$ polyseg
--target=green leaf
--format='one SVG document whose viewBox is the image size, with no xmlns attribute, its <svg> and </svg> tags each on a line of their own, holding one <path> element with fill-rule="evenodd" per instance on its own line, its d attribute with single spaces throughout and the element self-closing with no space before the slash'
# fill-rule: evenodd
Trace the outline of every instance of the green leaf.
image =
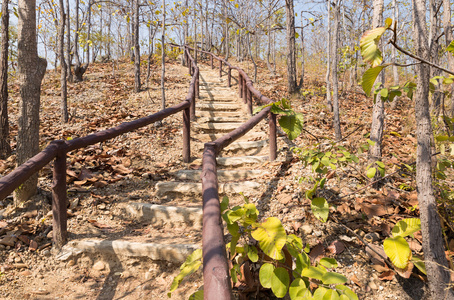
<svg viewBox="0 0 454 300">
<path fill-rule="evenodd" d="M 323 298 L 323 300 L 338 300 L 340 299 L 339 295 L 336 291 L 332 289 L 328 289 L 324 295 Z"/>
<path fill-rule="evenodd" d="M 419 218 L 409 218 L 407 219 L 403 219 L 396 223 L 392 230 L 392 235 L 395 237 L 399 236 L 404 237 L 408 236 L 420 230 L 421 230 L 421 222 Z"/>
<path fill-rule="evenodd" d="M 446 51 L 449 52 L 454 55 L 454 40 L 452 41 L 451 42 L 447 48 Z"/>
<path fill-rule="evenodd" d="M 377 170 L 375 169 L 377 168 L 370 168 L 367 170 L 367 174 L 366 172 L 367 177 L 372 178 L 374 178 L 375 175 Z"/>
<path fill-rule="evenodd" d="M 327 268 L 337 268 L 338 264 L 336 260 L 333 258 L 328 258 L 324 257 L 326 258 L 322 258 L 319 263 L 323 266 Z"/>
<path fill-rule="evenodd" d="M 189 297 L 189 300 L 203 300 L 204 298 L 204 291 L 202 290 L 200 290 L 196 292 Z"/>
<path fill-rule="evenodd" d="M 424 261 L 417 257 L 414 257 L 413 256 L 412 261 L 417 268 L 424 274 L 427 275 L 427 271 L 426 270 Z"/>
<path fill-rule="evenodd" d="M 328 203 L 325 198 L 319 197 L 312 199 L 311 206 L 312 211 L 315 217 L 324 222 L 326 222 L 328 218 L 329 214 L 329 207 Z"/>
<path fill-rule="evenodd" d="M 289 275 L 286 269 L 281 267 L 279 267 L 274 269 L 271 279 L 271 288 L 273 292 L 278 298 L 282 298 L 286 295 L 290 280 Z"/>
<path fill-rule="evenodd" d="M 312 189 L 306 191 L 306 198 L 310 200 L 311 200 L 318 186 L 319 182 L 316 182 L 316 183 Z"/>
<path fill-rule="evenodd" d="M 404 238 L 400 236 L 385 239 L 383 244 L 385 253 L 389 257 L 391 261 L 397 268 L 404 269 L 406 268 L 412 256 L 410 248 L 408 244 Z"/>
<path fill-rule="evenodd" d="M 317 267 L 309 266 L 302 271 L 301 275 L 305 277 L 316 279 L 318 280 L 322 280 L 323 275 L 327 272 L 326 271 L 322 269 Z"/>
<path fill-rule="evenodd" d="M 248 247 L 248 251 L 247 254 L 249 259 L 253 262 L 257 262 L 259 257 L 258 256 L 258 250 L 255 246 L 251 245 Z"/>
<path fill-rule="evenodd" d="M 298 275 L 302 276 L 302 271 L 306 268 L 310 266 L 310 260 L 308 256 L 304 251 L 296 256 L 295 265 L 296 265 L 295 269 L 295 273 L 296 271 Z"/>
<path fill-rule="evenodd" d="M 299 278 L 296 278 L 291 284 L 289 288 L 289 292 L 290 298 L 292 300 L 303 300 L 306 295 L 305 295 L 308 290 L 306 287 L 306 285 L 303 279 Z"/>
<path fill-rule="evenodd" d="M 337 291 L 338 291 L 340 295 L 341 293 L 341 297 L 344 296 L 348 297 L 344 300 L 358 300 L 358 297 L 351 289 L 344 285 L 338 285 L 335 287 Z"/>
<path fill-rule="evenodd" d="M 228 210 L 229 202 L 229 198 L 226 196 L 224 196 L 221 203 L 220 204 L 221 212 L 224 212 L 227 208 Z"/>
<path fill-rule="evenodd" d="M 167 297 L 171 297 L 171 292 L 175 291 L 178 287 L 181 282 L 184 278 L 185 277 L 197 271 L 200 266 L 201 266 L 202 260 L 202 249 L 197 249 L 187 257 L 185 262 L 180 266 L 180 272 L 174 279 L 171 285 L 170 290 Z"/>
<path fill-rule="evenodd" d="M 347 278 L 344 276 L 338 273 L 332 272 L 326 272 L 322 277 L 322 282 L 325 284 L 342 284 L 346 282 L 347 282 Z"/>
<path fill-rule="evenodd" d="M 281 222 L 278 218 L 274 217 L 270 217 L 263 223 L 261 223 L 257 229 L 251 233 L 252 237 L 259 242 L 260 247 L 265 254 L 274 259 L 279 260 L 283 259 L 282 251 L 281 251 L 286 242 L 286 233 L 284 228 Z"/>
<path fill-rule="evenodd" d="M 439 135 L 441 136 L 437 136 L 435 137 L 437 141 L 441 142 L 446 141 L 449 139 L 449 136 L 445 136 Z"/>
<path fill-rule="evenodd" d="M 378 46 L 382 35 L 386 31 L 387 27 L 379 27 L 365 32 L 360 41 L 361 52 L 364 61 L 370 63 L 374 67 L 380 65 L 383 60 L 381 53 Z"/>
<path fill-rule="evenodd" d="M 275 268 L 274 265 L 273 265 L 269 263 L 264 263 L 260 269 L 259 274 L 259 278 L 261 285 L 265 288 L 271 288 L 271 279 Z"/>
<path fill-rule="evenodd" d="M 386 88 L 382 88 L 380 91 L 380 93 L 381 97 L 386 99 L 388 96 L 388 89 Z"/>
<path fill-rule="evenodd" d="M 327 289 L 323 287 L 320 287 L 316 289 L 314 293 L 313 298 L 315 300 L 324 300 L 324 296 L 328 290 L 329 289 Z"/>
<path fill-rule="evenodd" d="M 364 91 L 369 98 L 370 94 L 370 93 L 375 82 L 379 74 L 386 66 L 382 65 L 383 66 L 379 66 L 366 70 L 362 77 L 362 82 L 361 84 Z"/>
<path fill-rule="evenodd" d="M 295 113 L 297 114 L 287 115 L 281 116 L 278 121 L 281 127 L 288 136 L 291 141 L 300 135 L 303 129 L 304 122 L 303 118 L 303 114 L 299 113 Z"/>
</svg>

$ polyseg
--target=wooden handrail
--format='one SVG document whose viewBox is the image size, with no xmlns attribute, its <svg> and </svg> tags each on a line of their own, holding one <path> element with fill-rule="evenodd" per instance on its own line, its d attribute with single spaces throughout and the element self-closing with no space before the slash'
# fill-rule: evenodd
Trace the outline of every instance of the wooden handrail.
<svg viewBox="0 0 454 300">
<path fill-rule="evenodd" d="M 68 152 L 111 139 L 123 134 L 143 127 L 163 119 L 179 112 L 183 110 L 183 162 L 190 162 L 190 122 L 191 116 L 195 116 L 195 100 L 198 96 L 199 86 L 199 68 L 190 54 L 189 51 L 185 51 L 191 71 L 193 75 L 189 87 L 188 93 L 184 101 L 178 104 L 160 111 L 154 114 L 129 122 L 125 122 L 117 126 L 82 137 L 68 141 L 60 140 L 51 141 L 46 148 L 31 158 L 10 173 L 0 178 L 0 199 L 4 199 L 34 174 L 40 170 L 55 158 L 53 174 L 52 195 L 53 225 L 53 243 L 56 248 L 61 248 L 67 241 L 67 224 L 66 209 L 67 205 L 66 190 L 66 157 Z"/>
</svg>

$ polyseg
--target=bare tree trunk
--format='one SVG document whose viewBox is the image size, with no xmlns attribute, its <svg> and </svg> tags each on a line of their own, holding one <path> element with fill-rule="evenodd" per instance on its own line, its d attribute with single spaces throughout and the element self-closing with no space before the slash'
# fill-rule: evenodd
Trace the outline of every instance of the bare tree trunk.
<svg viewBox="0 0 454 300">
<path fill-rule="evenodd" d="M 162 18 L 162 34 L 161 39 L 162 45 L 161 43 L 162 51 L 162 69 L 161 80 L 162 100 L 162 109 L 165 109 L 166 105 L 165 92 L 165 45 L 165 29 L 166 15 L 165 0 L 162 0 L 163 13 Z"/>
<path fill-rule="evenodd" d="M 276 76 L 275 75 L 273 68 L 272 68 L 270 63 L 271 49 L 271 39 L 272 33 L 270 30 L 270 20 L 267 20 L 268 27 L 267 25 L 268 35 L 267 33 L 268 38 L 267 55 L 266 54 L 267 59 L 266 60 L 267 66 L 272 76 Z"/>
<path fill-rule="evenodd" d="M 79 10 L 80 0 L 76 0 L 76 9 L 75 7 L 76 14 L 75 18 L 76 22 L 75 31 L 75 39 L 74 37 L 75 45 L 74 51 L 75 59 L 74 74 L 75 78 L 74 82 L 79 82 L 83 80 L 83 75 L 86 71 L 89 65 L 89 61 L 87 58 L 87 61 L 83 66 L 81 60 L 79 53 L 79 29 L 80 31 L 79 22 Z M 93 0 L 89 0 L 89 8 L 90 10 L 88 23 L 91 24 L 91 1 Z M 86 48 L 87 47 L 86 51 L 89 53 L 89 46 L 87 42 Z M 89 35 L 90 31 L 91 28 L 89 24 L 88 37 L 89 39 L 90 33 Z"/>
<path fill-rule="evenodd" d="M 374 145 L 370 146 L 368 156 L 369 163 L 373 163 L 377 161 L 381 161 L 382 157 L 382 142 L 384 126 L 384 103 L 382 99 L 380 94 L 377 94 L 373 108 L 371 129 L 370 140 L 374 142 Z M 383 18 L 384 0 L 374 0 L 373 4 L 374 10 L 372 27 L 375 28 L 383 26 Z M 381 87 L 383 87 L 384 79 L 384 72 L 381 72 L 378 77 L 377 81 L 381 82 Z M 376 172 L 374 180 L 376 180 L 381 177 L 381 172 Z M 373 187 L 377 188 L 381 185 L 378 183 Z"/>
<path fill-rule="evenodd" d="M 400 85 L 399 84 L 399 80 L 398 67 L 395 65 L 392 66 L 393 76 L 393 82 L 394 86 Z M 399 17 L 399 12 L 398 7 L 397 0 L 393 0 L 393 18 L 396 22 L 397 21 Z M 391 50 L 392 56 L 391 60 L 395 63 L 397 62 L 397 57 L 396 48 L 392 46 Z M 399 101 L 399 97 L 397 95 L 393 100 L 391 107 L 394 110 L 396 108 Z M 397 27 L 397 23 L 395 23 L 396 25 Z"/>
<path fill-rule="evenodd" d="M 333 106 L 331 98 L 331 83 L 330 79 L 331 67 L 331 56 L 332 50 L 331 39 L 332 41 L 331 34 L 331 23 L 330 16 L 331 6 L 330 1 L 327 1 L 327 32 L 328 36 L 327 43 L 327 70 L 325 78 L 326 86 L 326 90 L 327 106 L 329 111 L 333 111 Z"/>
<path fill-rule="evenodd" d="M 66 14 L 66 28 L 67 34 L 66 32 L 67 46 L 66 50 L 67 68 L 67 81 L 72 82 L 73 82 L 73 76 L 71 68 L 72 63 L 71 48 L 71 42 L 70 38 L 71 34 L 70 29 L 70 9 L 69 0 L 66 0 L 66 5 L 67 9 Z"/>
<path fill-rule="evenodd" d="M 224 10 L 225 32 L 224 34 L 225 40 L 224 39 L 225 45 L 225 59 L 228 60 L 230 55 L 229 40 L 229 26 L 227 20 L 228 15 L 227 12 L 227 5 L 229 2 L 229 0 L 224 0 L 223 5 L 224 3 Z"/>
<path fill-rule="evenodd" d="M 0 102 L 0 159 L 6 159 L 11 153 L 11 148 L 9 142 L 9 131 L 8 108 L 8 87 L 7 83 L 8 79 L 8 58 L 9 36 L 9 15 L 8 4 L 9 0 L 3 0 L 2 3 L 1 27 L 2 33 L 0 65 L 1 70 L 0 73 L 0 82 L 1 86 L 0 97 L 1 97 Z"/>
<path fill-rule="evenodd" d="M 46 60 L 38 57 L 37 49 L 36 30 L 36 0 L 18 0 L 18 7 L 18 76 L 20 87 L 20 113 L 18 123 L 17 154 L 17 164 L 20 165 L 39 152 L 39 117 L 40 99 L 41 83 L 44 76 L 47 65 Z M 14 196 L 16 205 L 27 200 L 36 193 L 38 177 L 36 173 L 19 188 L 15 192 Z"/>
<path fill-rule="evenodd" d="M 303 13 L 301 12 L 301 53 L 301 76 L 299 84 L 299 89 L 301 89 L 303 88 L 304 80 L 305 67 L 304 54 L 305 49 L 304 44 L 304 34 L 303 17 Z"/>
<path fill-rule="evenodd" d="M 296 62 L 295 39 L 295 34 L 294 11 L 293 0 L 285 0 L 286 18 L 286 27 L 287 49 L 287 85 L 288 93 L 292 94 L 293 93 L 297 92 L 296 75 Z"/>
<path fill-rule="evenodd" d="M 337 0 L 335 5 L 334 12 L 334 22 L 333 45 L 332 73 L 333 91 L 333 106 L 334 120 L 333 124 L 335 132 L 335 137 L 336 141 L 340 141 L 342 138 L 340 123 L 339 108 L 338 85 L 338 56 L 337 54 L 338 50 L 339 36 L 338 38 L 339 32 L 339 17 L 341 0 Z"/>
<path fill-rule="evenodd" d="M 252 55 L 251 46 L 250 37 L 249 33 L 247 34 L 246 35 L 247 42 L 247 46 L 249 54 L 249 55 L 254 66 L 254 82 L 258 81 L 257 80 L 257 65 Z"/>
<path fill-rule="evenodd" d="M 139 0 L 134 0 L 134 23 L 133 27 L 134 55 L 134 75 L 135 81 L 134 86 L 134 90 L 136 93 L 140 92 L 141 85 L 140 78 L 140 55 L 139 34 Z"/>
<path fill-rule="evenodd" d="M 59 0 L 60 9 L 60 13 L 59 36 L 59 52 L 61 72 L 61 77 L 60 81 L 61 85 L 61 106 L 62 122 L 67 124 L 69 117 L 68 118 L 67 96 L 67 67 L 65 59 L 64 50 L 64 42 L 65 20 L 66 18 L 65 13 L 64 4 L 63 0 Z"/>
<path fill-rule="evenodd" d="M 445 45 L 448 46 L 451 42 L 453 39 L 452 29 L 451 18 L 451 11 L 450 0 L 444 0 L 443 3 L 443 24 L 445 36 Z M 451 94 L 450 98 L 451 102 L 451 117 L 454 117 L 454 87 L 452 84 L 450 88 L 451 90 Z M 454 59 L 453 55 L 448 54 L 448 67 L 450 70 L 454 70 Z"/>
<path fill-rule="evenodd" d="M 432 131 L 431 120 L 429 110 L 429 76 L 430 78 L 429 66 L 425 64 L 418 64 L 416 67 L 417 81 L 417 87 L 415 95 L 415 115 L 417 130 L 417 147 L 416 178 L 422 231 L 424 258 L 429 284 L 431 295 L 430 299 L 454 299 L 454 295 L 450 278 L 450 273 L 443 246 L 443 238 L 439 216 L 437 212 L 437 202 L 435 198 L 432 182 L 432 171 L 431 160 L 432 156 L 431 145 L 431 137 Z M 419 57 L 429 60 L 429 46 L 426 27 L 426 0 L 412 0 L 413 24 L 413 36 L 416 53 Z"/>
</svg>

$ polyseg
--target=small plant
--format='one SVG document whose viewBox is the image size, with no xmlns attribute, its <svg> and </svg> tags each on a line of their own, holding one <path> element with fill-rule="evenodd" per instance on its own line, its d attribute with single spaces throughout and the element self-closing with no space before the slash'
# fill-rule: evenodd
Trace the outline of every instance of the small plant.
<svg viewBox="0 0 454 300">
<path fill-rule="evenodd" d="M 348 281 L 346 277 L 333 271 L 338 265 L 336 260 L 332 258 L 322 258 L 316 265 L 312 265 L 306 252 L 310 250 L 304 246 L 302 240 L 294 234 L 287 235 L 281 221 L 275 217 L 270 217 L 262 222 L 257 222 L 259 212 L 254 204 L 244 197 L 245 204 L 229 208 L 229 197 L 224 197 L 221 203 L 222 218 L 226 222 L 228 230 L 232 237 L 230 242 L 226 246 L 233 266 L 230 271 L 231 279 L 235 283 L 241 275 L 241 266 L 248 261 L 260 265 L 258 277 L 262 287 L 271 290 L 276 297 L 282 298 L 288 293 L 291 300 L 304 299 L 334 299 L 357 300 L 357 296 L 351 289 L 343 284 Z M 197 270 L 201 264 L 201 250 L 196 250 L 180 268 L 180 273 L 174 280 L 168 295 L 176 289 L 183 278 Z M 197 297 L 201 297 L 202 291 L 198 291 Z M 198 299 L 194 293 L 190 299 Z"/>
<path fill-rule="evenodd" d="M 408 219 L 403 219 L 396 223 L 392 230 L 392 237 L 385 239 L 383 244 L 385 253 L 390 259 L 401 275 L 408 278 L 414 265 L 422 272 L 426 274 L 424 262 L 420 259 L 412 256 L 412 253 L 408 243 L 403 237 L 411 236 L 416 232 L 421 230 L 421 222 L 419 218 L 410 218 Z"/>
</svg>

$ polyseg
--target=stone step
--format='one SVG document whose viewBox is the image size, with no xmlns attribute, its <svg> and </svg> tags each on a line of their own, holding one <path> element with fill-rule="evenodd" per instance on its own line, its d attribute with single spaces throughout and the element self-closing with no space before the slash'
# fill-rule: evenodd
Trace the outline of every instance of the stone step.
<svg viewBox="0 0 454 300">
<path fill-rule="evenodd" d="M 247 117 L 243 116 L 239 117 L 233 116 L 229 117 L 225 116 L 224 117 L 220 117 L 214 116 L 216 117 L 204 117 L 197 119 L 197 123 L 209 123 L 207 122 L 216 123 L 222 123 L 237 122 L 241 122 L 243 123 L 247 121 L 248 119 Z"/>
<path fill-rule="evenodd" d="M 227 167 L 238 167 L 248 165 L 260 165 L 268 161 L 269 160 L 268 156 L 237 156 L 235 157 L 219 157 L 215 160 L 217 160 L 217 164 L 218 166 Z M 197 159 L 192 162 L 194 164 L 200 164 L 202 163 L 202 159 Z"/>
<path fill-rule="evenodd" d="M 229 132 L 236 129 L 242 125 L 244 123 L 235 123 L 232 122 L 228 123 L 208 123 L 196 124 L 194 125 L 194 129 L 199 131 L 206 132 Z"/>
<path fill-rule="evenodd" d="M 161 197 L 167 194 L 185 194 L 186 196 L 195 195 L 202 195 L 202 183 L 184 182 L 170 181 L 168 182 L 158 182 L 155 187 L 156 187 L 156 196 Z M 259 191 L 261 184 L 251 181 L 244 181 L 242 182 L 236 182 L 220 183 L 218 190 L 219 194 L 233 193 L 236 194 L 243 192 L 246 196 L 251 195 Z"/>
<path fill-rule="evenodd" d="M 235 142 L 224 148 L 224 151 L 241 151 L 241 150 L 245 151 L 253 149 L 263 148 L 263 147 L 267 146 L 268 142 L 268 140 L 262 140 L 258 141 L 243 141 Z"/>
<path fill-rule="evenodd" d="M 167 261 L 175 263 L 181 263 L 185 261 L 187 256 L 200 247 L 199 245 L 193 244 L 167 244 L 134 242 L 125 240 L 81 240 L 77 241 L 71 241 L 66 245 L 62 249 L 55 259 L 64 261 L 83 253 L 110 255 L 114 255 L 126 257 L 142 257 L 157 261 Z"/>
<path fill-rule="evenodd" d="M 229 97 L 222 96 L 224 97 L 220 97 L 209 95 L 203 95 L 205 96 L 200 96 L 200 98 L 195 100 L 197 101 L 195 102 L 201 103 L 212 102 L 216 103 L 221 102 L 226 102 L 230 103 L 235 102 L 241 102 L 243 101 L 239 101 L 239 97 L 235 96 Z"/>
<path fill-rule="evenodd" d="M 196 110 L 209 111 L 238 111 L 242 109 L 241 105 L 228 103 L 229 104 L 221 103 L 200 103 L 196 104 Z"/>
<path fill-rule="evenodd" d="M 217 170 L 218 181 L 233 181 L 254 179 L 270 173 L 266 170 Z M 183 180 L 200 181 L 202 170 L 179 170 L 179 171 L 168 173 L 172 176 L 179 180 Z"/>
<path fill-rule="evenodd" d="M 219 138 L 225 135 L 225 134 L 206 133 L 204 134 L 196 134 L 192 136 L 194 139 L 203 143 L 214 141 Z M 248 141 L 262 139 L 266 139 L 268 136 L 268 134 L 264 132 L 250 132 L 245 135 L 239 138 L 237 141 Z M 195 146 L 199 149 L 203 149 L 203 144 L 196 144 Z"/>
<path fill-rule="evenodd" d="M 169 206 L 146 203 L 131 202 L 131 203 L 126 204 L 125 209 L 127 214 L 133 219 L 140 222 L 145 221 L 154 224 L 163 225 L 170 224 L 174 226 L 180 226 L 184 224 L 198 229 L 202 228 L 202 208 L 197 208 Z M 182 171 L 188 171 L 187 169 Z"/>
<path fill-rule="evenodd" d="M 197 118 L 210 117 L 232 117 L 239 116 L 237 117 L 244 116 L 244 115 L 241 111 L 233 112 L 224 111 L 204 110 L 205 111 L 197 110 L 196 108 L 196 116 Z"/>
</svg>

